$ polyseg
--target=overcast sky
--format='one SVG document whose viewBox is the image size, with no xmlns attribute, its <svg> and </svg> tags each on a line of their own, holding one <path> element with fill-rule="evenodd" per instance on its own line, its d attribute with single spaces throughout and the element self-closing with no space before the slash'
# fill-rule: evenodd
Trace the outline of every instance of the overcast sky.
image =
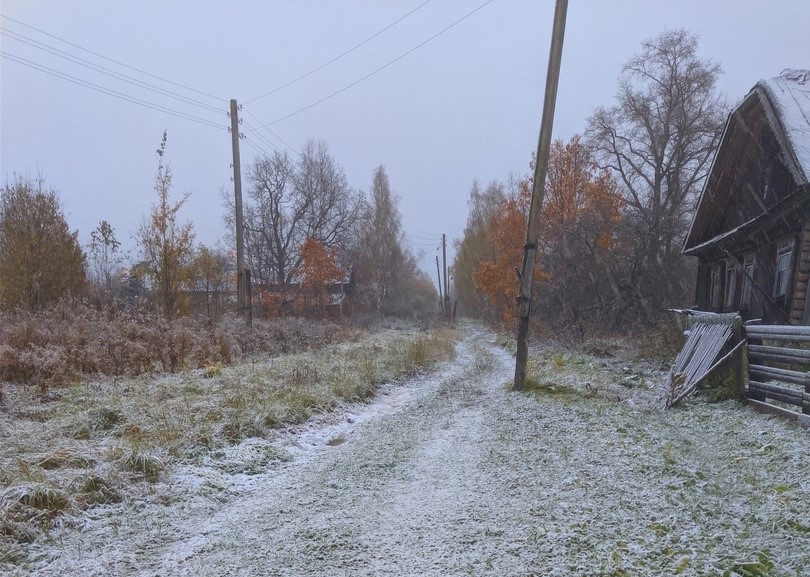
<svg viewBox="0 0 810 577">
<path fill-rule="evenodd" d="M 232 190 L 228 100 L 235 97 L 243 105 L 242 170 L 257 154 L 278 148 L 297 153 L 308 139 L 324 140 L 354 188 L 368 191 L 375 166 L 385 165 L 394 191 L 399 195 L 404 227 L 426 270 L 435 276 L 433 261 L 442 232 L 452 240 L 461 236 L 466 219 L 468 194 L 474 178 L 484 184 L 526 172 L 538 137 L 554 0 L 379 1 L 256 0 L 239 2 L 142 0 L 136 2 L 3 0 L 0 72 L 0 177 L 7 183 L 15 173 L 30 176 L 41 174 L 62 199 L 71 228 L 78 229 L 83 244 L 102 218 L 110 222 L 125 246 L 154 201 L 155 152 L 165 129 L 168 133 L 167 157 L 174 172 L 174 197 L 192 192 L 181 218 L 193 221 L 198 241 L 213 245 L 224 236 L 220 188 Z M 582 131 L 595 107 L 612 104 L 622 63 L 639 51 L 641 42 L 669 28 L 684 28 L 699 35 L 701 56 L 718 62 L 725 70 L 718 86 L 732 103 L 739 101 L 756 82 L 788 68 L 810 68 L 810 1 L 800 0 L 570 0 L 553 135 L 565 140 Z M 86 61 L 182 96 L 181 101 L 111 77 L 41 49 Z M 98 91 L 106 90 L 175 112 L 161 112 Z M 297 82 L 284 86 L 367 40 L 362 46 Z M 55 74 L 96 86 L 82 87 Z"/>
</svg>

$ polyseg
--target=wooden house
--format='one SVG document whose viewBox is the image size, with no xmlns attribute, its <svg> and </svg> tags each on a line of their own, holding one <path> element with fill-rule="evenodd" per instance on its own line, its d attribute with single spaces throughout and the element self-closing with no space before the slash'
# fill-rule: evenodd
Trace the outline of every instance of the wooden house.
<svg viewBox="0 0 810 577">
<path fill-rule="evenodd" d="M 785 70 L 779 76 L 759 82 L 730 114 L 684 245 L 683 254 L 698 257 L 695 307 L 701 310 L 720 312 L 739 311 L 745 320 L 759 319 L 768 324 L 810 324 L 810 299 L 807 292 L 810 275 L 810 85 L 810 70 Z"/>
</svg>

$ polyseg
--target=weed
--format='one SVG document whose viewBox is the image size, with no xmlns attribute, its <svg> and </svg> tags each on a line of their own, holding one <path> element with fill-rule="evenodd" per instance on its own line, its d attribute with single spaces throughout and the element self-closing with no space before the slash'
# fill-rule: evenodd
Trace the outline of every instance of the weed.
<svg viewBox="0 0 810 577">
<path fill-rule="evenodd" d="M 750 577 L 768 577 L 773 575 L 774 568 L 774 564 L 770 559 L 770 551 L 763 551 L 758 554 L 758 561 L 750 562 L 734 562 L 731 567 L 723 572 L 723 577 L 731 577 L 735 576 Z"/>
<path fill-rule="evenodd" d="M 92 466 L 92 460 L 67 449 L 58 449 L 49 453 L 34 456 L 31 460 L 33 464 L 43 469 L 48 470 L 66 468 L 86 468 Z"/>
<path fill-rule="evenodd" d="M 57 513 L 65 510 L 68 505 L 68 498 L 62 491 L 42 484 L 27 484 L 9 488 L 0 498 L 0 502 L 3 506 L 12 508 L 16 506 L 21 505 L 42 511 L 46 511 L 50 513 Z"/>
<path fill-rule="evenodd" d="M 94 474 L 89 474 L 77 480 L 76 484 L 78 487 L 81 499 L 86 506 L 115 503 L 121 502 L 123 498 L 121 494 L 110 481 Z"/>
<path fill-rule="evenodd" d="M 102 407 L 93 411 L 89 416 L 89 420 L 91 429 L 99 431 L 109 431 L 124 420 L 124 414 L 119 410 L 106 407 Z"/>
<path fill-rule="evenodd" d="M 662 457 L 664 464 L 664 470 L 670 470 L 677 462 L 674 452 L 674 445 L 668 441 L 664 446 L 662 450 Z"/>
<path fill-rule="evenodd" d="M 142 476 L 147 482 L 156 482 L 159 478 L 165 467 L 162 459 L 157 456 L 136 451 L 132 451 L 126 455 L 122 462 L 124 469 Z"/>
<path fill-rule="evenodd" d="M 210 366 L 205 367 L 203 374 L 203 378 L 210 378 L 221 375 L 223 367 L 222 362 L 218 362 L 213 365 L 208 365 Z"/>
</svg>

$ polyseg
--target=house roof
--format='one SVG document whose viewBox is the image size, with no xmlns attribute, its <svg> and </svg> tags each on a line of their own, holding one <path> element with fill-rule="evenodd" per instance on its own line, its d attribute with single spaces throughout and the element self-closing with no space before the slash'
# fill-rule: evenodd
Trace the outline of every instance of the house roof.
<svg viewBox="0 0 810 577">
<path fill-rule="evenodd" d="M 744 110 L 750 111 L 753 106 L 761 110 L 778 142 L 788 168 L 798 187 L 807 187 L 810 175 L 810 70 L 786 69 L 776 77 L 758 82 L 729 116 L 708 177 L 705 182 L 683 249 L 684 254 L 695 254 L 719 242 L 730 238 L 771 216 L 781 208 L 776 206 L 767 211 L 763 205 L 763 214 L 751 221 L 742 223 L 731 230 L 717 232 L 713 238 L 706 238 L 708 224 L 717 216 L 717 211 L 725 211 L 729 207 L 716 205 L 718 193 L 716 185 L 731 158 L 733 145 L 729 142 L 729 134 L 733 125 L 746 124 L 743 120 Z M 732 198 L 726 198 L 720 204 L 728 202 Z M 727 190 L 726 197 L 732 192 Z"/>
<path fill-rule="evenodd" d="M 757 86 L 762 86 L 779 117 L 780 127 L 787 139 L 803 177 L 805 185 L 810 175 L 810 70 L 785 69 L 780 75 L 773 78 L 760 81 Z"/>
</svg>

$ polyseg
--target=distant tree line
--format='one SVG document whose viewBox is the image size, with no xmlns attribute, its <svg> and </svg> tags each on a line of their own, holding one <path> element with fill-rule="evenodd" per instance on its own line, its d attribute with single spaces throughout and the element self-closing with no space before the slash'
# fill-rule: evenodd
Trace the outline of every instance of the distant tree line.
<svg viewBox="0 0 810 577">
<path fill-rule="evenodd" d="M 693 274 L 680 251 L 693 211 L 721 133 L 727 107 L 715 89 L 720 66 L 697 56 L 697 37 L 678 29 L 644 42 L 640 53 L 629 60 L 622 69 L 615 104 L 598 108 L 588 120 L 584 136 L 574 136 L 569 142 L 555 141 L 551 151 L 541 223 L 540 256 L 535 278 L 533 310 L 538 321 L 553 327 L 582 329 L 589 324 L 615 329 L 656 322 L 666 307 L 690 304 Z M 517 288 L 516 271 L 521 262 L 531 187 L 531 175 L 504 183 L 493 182 L 485 188 L 475 181 L 470 192 L 468 221 L 462 238 L 457 243 L 453 266 L 454 286 L 461 310 L 467 315 L 486 317 L 510 324 L 514 317 Z"/>
<path fill-rule="evenodd" d="M 383 166 L 376 168 L 368 195 L 354 190 L 323 142 L 308 142 L 296 158 L 283 152 L 257 157 L 248 170 L 249 187 L 244 208 L 246 263 L 252 273 L 254 314 L 269 316 L 332 316 L 337 303 L 341 314 L 424 315 L 434 311 L 437 298 L 434 287 L 416 264 L 416 258 L 405 243 L 397 201 Z M 136 258 L 125 253 L 113 227 L 103 219 L 91 233 L 88 247 L 81 247 L 77 231 L 70 230 L 56 192 L 46 188 L 44 181 L 16 176 L 0 190 L 0 310 L 41 310 L 62 301 L 84 300 L 99 309 L 114 311 L 123 307 L 152 311 L 168 321 L 189 314 L 203 314 L 212 320 L 235 308 L 234 247 L 195 245 L 193 223 L 181 221 L 180 212 L 190 193 L 172 200 L 172 170 L 166 159 L 167 136 L 164 132 L 157 154 L 158 160 L 154 186 L 157 199 L 135 232 Z M 232 226 L 232 210 L 228 210 L 224 219 Z"/>
</svg>

